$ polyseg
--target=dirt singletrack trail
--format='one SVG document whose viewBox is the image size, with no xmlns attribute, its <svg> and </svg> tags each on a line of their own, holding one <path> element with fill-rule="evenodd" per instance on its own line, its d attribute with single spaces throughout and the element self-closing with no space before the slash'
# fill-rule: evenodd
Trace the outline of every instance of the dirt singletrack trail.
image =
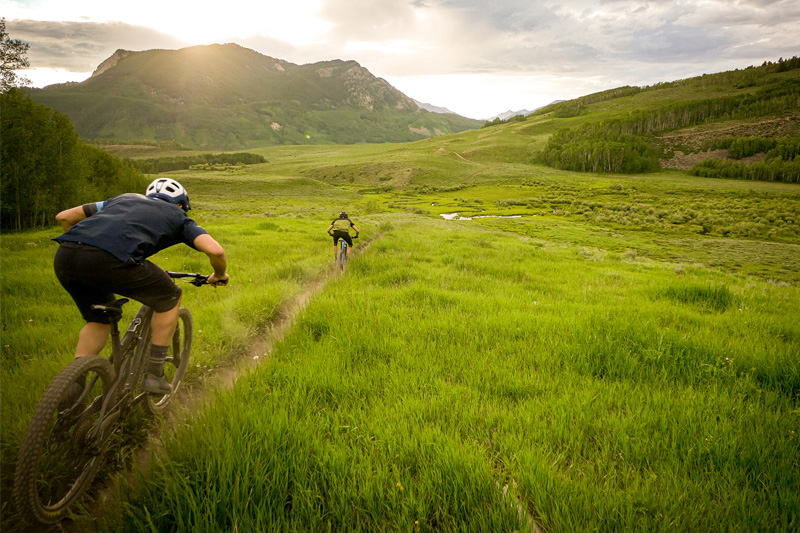
<svg viewBox="0 0 800 533">
<path fill-rule="evenodd" d="M 453 151 L 452 153 L 462 160 L 468 163 L 472 164 L 476 164 L 485 167 L 490 167 L 486 163 L 478 162 L 473 161 L 468 159 L 461 154 L 457 152 Z M 470 175 L 470 179 L 474 178 L 485 170 L 479 170 Z"/>
</svg>

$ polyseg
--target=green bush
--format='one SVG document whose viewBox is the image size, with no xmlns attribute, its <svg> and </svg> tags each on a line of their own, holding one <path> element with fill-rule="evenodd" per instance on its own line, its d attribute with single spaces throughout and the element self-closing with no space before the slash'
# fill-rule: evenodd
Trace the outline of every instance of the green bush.
<svg viewBox="0 0 800 533">
<path fill-rule="evenodd" d="M 693 305 L 719 312 L 724 311 L 733 305 L 735 298 L 733 293 L 726 286 L 722 285 L 682 284 L 668 287 L 664 292 L 664 296 L 668 299 L 681 303 Z"/>
<path fill-rule="evenodd" d="M 800 183 L 800 161 L 785 161 L 779 158 L 773 158 L 758 162 L 747 164 L 739 162 L 710 159 L 700 162 L 689 171 L 691 175 L 704 177 L 741 180 L 774 181 L 788 183 Z"/>
<path fill-rule="evenodd" d="M 265 163 L 266 159 L 260 155 L 244 152 L 234 153 L 206 154 L 191 156 L 167 157 L 133 160 L 129 160 L 129 164 L 144 173 L 152 174 L 189 169 L 193 167 L 202 168 L 212 168 L 217 165 L 244 165 Z"/>
</svg>

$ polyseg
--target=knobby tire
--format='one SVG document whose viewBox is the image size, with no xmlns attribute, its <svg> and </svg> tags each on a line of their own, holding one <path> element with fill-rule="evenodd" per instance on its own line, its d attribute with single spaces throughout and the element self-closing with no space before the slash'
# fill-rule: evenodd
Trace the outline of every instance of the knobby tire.
<svg viewBox="0 0 800 533">
<path fill-rule="evenodd" d="M 144 401 L 145 410 L 153 415 L 163 411 L 174 397 L 185 374 L 190 357 L 193 337 L 193 318 L 188 308 L 180 308 L 178 324 L 168 352 L 164 370 L 166 375 L 172 386 L 172 392 L 161 396 L 148 394 Z M 144 344 L 144 353 L 148 354 L 152 339 L 148 339 Z"/>
<path fill-rule="evenodd" d="M 339 246 L 339 256 L 340 254 L 339 261 L 339 265 L 342 272 L 345 268 L 347 260 L 347 246 L 346 244 Z"/>
<path fill-rule="evenodd" d="M 107 443 L 107 438 L 90 439 L 90 435 L 97 424 L 102 400 L 108 393 L 114 374 L 113 366 L 104 358 L 99 356 L 88 356 L 75 359 L 59 373 L 46 390 L 33 415 L 20 449 L 15 475 L 14 496 L 19 512 L 31 523 L 53 524 L 66 516 L 70 508 L 83 494 L 90 485 L 102 464 Z M 77 393 L 73 384 L 82 376 L 86 377 L 83 393 Z"/>
</svg>

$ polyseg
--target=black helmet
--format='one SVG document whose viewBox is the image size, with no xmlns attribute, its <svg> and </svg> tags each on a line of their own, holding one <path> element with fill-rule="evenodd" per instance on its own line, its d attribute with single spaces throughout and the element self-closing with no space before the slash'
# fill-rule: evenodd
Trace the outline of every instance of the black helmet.
<svg viewBox="0 0 800 533">
<path fill-rule="evenodd" d="M 340 211 L 339 218 L 345 219 L 343 218 L 348 218 L 348 216 L 346 212 L 342 211 L 341 213 Z"/>
</svg>

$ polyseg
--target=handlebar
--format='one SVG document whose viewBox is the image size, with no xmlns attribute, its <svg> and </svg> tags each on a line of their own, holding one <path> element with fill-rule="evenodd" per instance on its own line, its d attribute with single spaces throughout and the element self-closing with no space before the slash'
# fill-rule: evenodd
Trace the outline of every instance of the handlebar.
<svg viewBox="0 0 800 533">
<path fill-rule="evenodd" d="M 205 275 L 196 273 L 172 272 L 168 271 L 166 272 L 171 278 L 176 279 L 180 279 L 186 282 L 199 287 L 205 284 L 208 284 L 209 275 Z M 227 285 L 227 280 L 218 282 L 221 285 Z"/>
</svg>

